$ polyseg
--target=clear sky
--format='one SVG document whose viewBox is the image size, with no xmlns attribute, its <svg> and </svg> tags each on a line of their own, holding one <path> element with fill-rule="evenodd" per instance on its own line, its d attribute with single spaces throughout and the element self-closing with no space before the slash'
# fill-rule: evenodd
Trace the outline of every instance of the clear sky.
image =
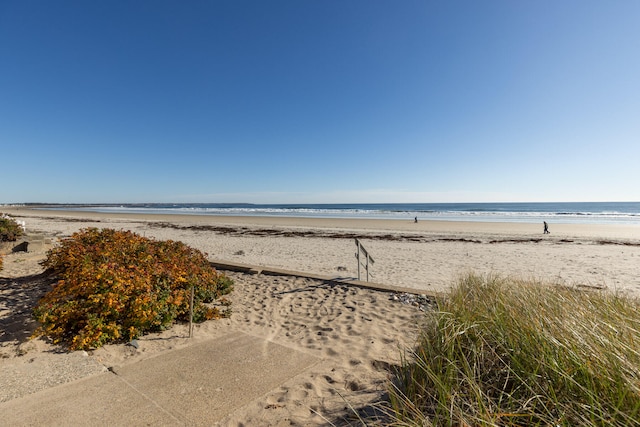
<svg viewBox="0 0 640 427">
<path fill-rule="evenodd" d="M 43 202 L 75 203 L 116 202 L 251 202 L 260 203 L 546 201 L 640 201 L 640 0 L 457 1 L 425 0 L 86 1 L 0 0 L 0 203 Z"/>
</svg>

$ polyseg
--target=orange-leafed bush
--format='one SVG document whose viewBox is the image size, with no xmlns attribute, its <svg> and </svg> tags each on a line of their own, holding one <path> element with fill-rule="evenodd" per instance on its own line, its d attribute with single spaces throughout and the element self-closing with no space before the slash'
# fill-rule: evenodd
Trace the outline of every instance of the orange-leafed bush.
<svg viewBox="0 0 640 427">
<path fill-rule="evenodd" d="M 24 234 L 24 230 L 16 220 L 9 216 L 3 214 L 0 218 L 0 241 L 15 241 L 19 238 Z"/>
<path fill-rule="evenodd" d="M 3 257 L 0 253 L 0 272 L 3 268 Z"/>
<path fill-rule="evenodd" d="M 203 253 L 180 242 L 155 240 L 143 237 L 132 232 L 107 229 L 88 228 L 76 233 L 48 252 L 42 265 L 60 280 L 38 303 L 34 311 L 35 317 L 41 325 L 34 335 L 47 335 L 57 342 L 67 343 L 72 350 L 94 348 L 106 343 L 127 341 L 148 332 L 166 329 L 176 320 L 188 320 L 189 312 L 190 288 L 194 286 L 194 322 L 230 316 L 228 301 L 221 299 L 227 308 L 222 311 L 203 305 L 219 299 L 232 290 L 232 281 L 212 268 Z"/>
</svg>

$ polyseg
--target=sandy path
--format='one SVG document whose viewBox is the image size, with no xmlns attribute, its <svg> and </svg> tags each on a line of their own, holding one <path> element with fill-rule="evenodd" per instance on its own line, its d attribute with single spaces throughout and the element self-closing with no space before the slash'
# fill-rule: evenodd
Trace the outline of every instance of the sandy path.
<svg viewBox="0 0 640 427">
<path fill-rule="evenodd" d="M 337 425 L 350 425 L 354 410 L 367 414 L 371 412 L 370 405 L 380 400 L 386 391 L 390 365 L 399 363 L 402 350 L 413 345 L 421 312 L 416 308 L 390 299 L 390 293 L 331 284 L 306 278 L 255 275 L 228 272 L 235 282 L 235 289 L 231 296 L 233 312 L 232 318 L 196 325 L 193 339 L 188 339 L 187 325 L 178 325 L 160 334 L 152 334 L 139 339 L 139 349 L 123 345 L 109 345 L 94 351 L 68 353 L 42 339 L 27 340 L 36 325 L 30 318 L 30 309 L 50 285 L 51 280 L 42 275 L 38 261 L 44 258 L 44 250 L 12 254 L 5 257 L 6 269 L 0 273 L 0 292 L 2 296 L 0 308 L 0 402 L 10 400 L 33 392 L 104 371 L 110 367 L 126 365 L 171 350 L 236 331 L 259 337 L 321 358 L 321 362 L 229 416 L 221 425 L 326 425 L 328 420 Z"/>
</svg>

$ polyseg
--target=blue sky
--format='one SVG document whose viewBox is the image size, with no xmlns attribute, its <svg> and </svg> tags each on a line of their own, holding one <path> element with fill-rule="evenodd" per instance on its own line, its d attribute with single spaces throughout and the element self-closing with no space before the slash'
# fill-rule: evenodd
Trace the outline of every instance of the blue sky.
<svg viewBox="0 0 640 427">
<path fill-rule="evenodd" d="M 43 202 L 75 203 L 116 202 L 245 202 L 268 203 L 544 201 L 640 201 L 640 1 L 429 1 L 328 0 L 254 1 L 0 1 L 0 157 L 2 176 L 0 203 Z"/>
</svg>

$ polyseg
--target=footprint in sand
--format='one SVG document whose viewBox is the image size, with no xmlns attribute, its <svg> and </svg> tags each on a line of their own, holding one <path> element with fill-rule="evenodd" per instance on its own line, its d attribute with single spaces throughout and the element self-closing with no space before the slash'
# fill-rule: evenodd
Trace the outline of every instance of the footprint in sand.
<svg viewBox="0 0 640 427">
<path fill-rule="evenodd" d="M 333 357 L 338 356 L 339 354 L 338 352 L 331 348 L 326 348 L 325 350 L 324 348 L 324 353 L 326 356 Z"/>
</svg>

